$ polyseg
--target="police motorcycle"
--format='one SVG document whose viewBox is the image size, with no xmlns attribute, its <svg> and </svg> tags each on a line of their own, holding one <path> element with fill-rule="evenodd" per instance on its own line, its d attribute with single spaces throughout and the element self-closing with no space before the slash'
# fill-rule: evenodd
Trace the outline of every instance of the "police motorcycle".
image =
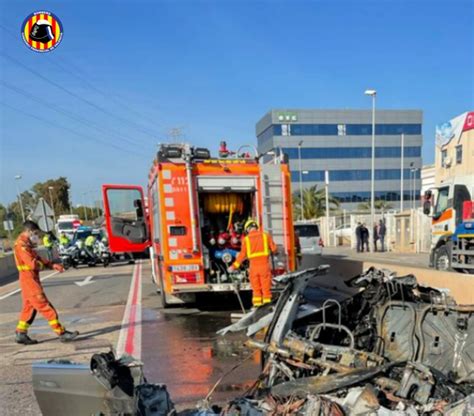
<svg viewBox="0 0 474 416">
<path fill-rule="evenodd" d="M 96 265 L 98 260 L 97 256 L 94 254 L 93 250 L 89 249 L 85 246 L 85 241 L 93 232 L 92 227 L 82 226 L 78 227 L 74 234 L 73 238 L 71 242 L 71 246 L 75 246 L 77 251 L 75 253 L 75 258 L 78 265 L 88 265 L 90 268 Z"/>
<path fill-rule="evenodd" d="M 98 259 L 103 265 L 104 267 L 108 267 L 112 260 L 112 256 L 109 250 L 107 242 L 104 238 L 97 240 L 94 246 L 94 252 Z"/>
<path fill-rule="evenodd" d="M 79 252 L 77 246 L 68 244 L 68 245 L 59 244 L 58 251 L 61 262 L 66 270 L 72 267 L 77 269 L 78 263 L 78 256 Z"/>
</svg>

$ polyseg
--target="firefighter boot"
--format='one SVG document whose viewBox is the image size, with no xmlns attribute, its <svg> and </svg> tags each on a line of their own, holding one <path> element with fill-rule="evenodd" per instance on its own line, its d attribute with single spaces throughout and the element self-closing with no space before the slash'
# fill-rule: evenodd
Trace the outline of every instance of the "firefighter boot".
<svg viewBox="0 0 474 416">
<path fill-rule="evenodd" d="M 59 336 L 61 342 L 69 342 L 74 340 L 79 334 L 79 332 L 77 331 L 67 331 L 67 329 L 64 333 Z"/>
<path fill-rule="evenodd" d="M 16 332 L 15 338 L 15 342 L 19 344 L 28 345 L 33 345 L 38 343 L 38 341 L 30 338 L 27 333 L 20 332 Z"/>
</svg>

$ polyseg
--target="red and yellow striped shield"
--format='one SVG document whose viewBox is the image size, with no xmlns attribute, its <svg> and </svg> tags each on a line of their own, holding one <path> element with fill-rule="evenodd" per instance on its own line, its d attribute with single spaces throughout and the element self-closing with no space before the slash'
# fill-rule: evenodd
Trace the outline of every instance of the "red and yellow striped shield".
<svg viewBox="0 0 474 416">
<path fill-rule="evenodd" d="M 61 22 L 55 14 L 47 11 L 37 11 L 28 16 L 24 21 L 22 27 L 22 38 L 27 46 L 34 51 L 39 52 L 48 52 L 56 48 L 62 40 L 63 34 L 63 27 Z"/>
</svg>

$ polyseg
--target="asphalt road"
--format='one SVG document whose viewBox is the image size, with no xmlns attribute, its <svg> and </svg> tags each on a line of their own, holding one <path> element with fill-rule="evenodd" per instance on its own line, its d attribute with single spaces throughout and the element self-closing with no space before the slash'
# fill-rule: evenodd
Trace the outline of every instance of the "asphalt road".
<svg viewBox="0 0 474 416">
<path fill-rule="evenodd" d="M 126 264 L 92 268 L 85 267 L 59 274 L 48 271 L 42 272 L 41 276 L 46 293 L 60 315 L 60 319 L 68 329 L 82 332 L 76 343 L 63 344 L 58 341 L 43 318 L 38 317 L 30 329 L 30 335 L 41 342 L 34 346 L 20 346 L 13 342 L 14 332 L 21 306 L 21 300 L 16 281 L 0 287 L 0 393 L 1 415 L 41 415 L 31 387 L 31 364 L 35 361 L 62 358 L 87 364 L 92 354 L 117 347 L 120 335 L 135 266 Z M 204 398 L 215 382 L 235 364 L 248 357 L 248 352 L 242 348 L 243 336 L 217 337 L 214 331 L 230 323 L 230 313 L 239 306 L 234 298 L 211 298 L 193 308 L 182 308 L 162 309 L 151 275 L 150 263 L 144 260 L 141 268 L 141 315 L 139 325 L 141 332 L 141 358 L 144 362 L 145 374 L 150 381 L 167 384 L 172 398 L 180 408 L 195 405 L 197 400 Z M 260 367 L 258 356 L 251 357 L 236 371 L 224 379 L 212 397 L 217 401 L 223 401 L 245 390 L 258 373 Z"/>
<path fill-rule="evenodd" d="M 390 264 L 407 266 L 408 265 L 412 265 L 421 268 L 429 268 L 429 253 L 406 253 L 384 252 L 365 252 L 359 253 L 355 250 L 344 246 L 339 247 L 328 247 L 324 248 L 323 253 L 325 257 L 339 258 L 349 260 L 369 261 Z"/>
<path fill-rule="evenodd" d="M 70 329 L 82 332 L 76 343 L 60 344 L 42 317 L 38 317 L 30 330 L 30 335 L 41 342 L 35 346 L 19 346 L 13 342 L 14 332 L 21 306 L 21 301 L 17 280 L 0 286 L 0 402 L 2 406 L 1 415 L 41 415 L 33 393 L 31 383 L 31 364 L 35 361 L 61 358 L 87 364 L 92 354 L 113 348 L 123 352 L 130 341 L 134 344 L 134 355 L 143 360 L 145 374 L 149 381 L 166 384 L 173 400 L 179 408 L 194 407 L 197 401 L 203 399 L 217 380 L 239 362 L 245 360 L 244 364 L 225 378 L 216 389 L 212 400 L 222 402 L 246 390 L 259 373 L 260 365 L 258 355 L 252 356 L 242 347 L 244 335 L 216 336 L 215 331 L 231 323 L 230 314 L 239 310 L 235 295 L 209 297 L 192 307 L 163 309 L 151 276 L 151 268 L 148 261 L 142 261 L 141 265 L 114 264 L 107 268 L 99 267 L 92 268 L 84 267 L 61 274 L 48 271 L 42 272 L 41 277 L 47 295 L 58 311 L 62 322 Z M 325 249 L 325 255 L 347 258 L 374 256 L 389 260 L 387 253 L 360 254 L 338 249 Z M 303 266 L 310 267 L 324 259 L 305 256 Z M 401 261 L 420 263 L 420 257 L 406 256 Z M 132 307 L 126 306 L 130 299 L 136 298 L 137 305 Z M 134 286 L 140 288 L 136 296 L 132 296 Z M 135 321 L 128 320 L 132 309 Z M 133 336 L 129 337 L 130 328 L 134 328 Z M 395 256 L 393 261 L 399 261 L 400 257 Z"/>
</svg>

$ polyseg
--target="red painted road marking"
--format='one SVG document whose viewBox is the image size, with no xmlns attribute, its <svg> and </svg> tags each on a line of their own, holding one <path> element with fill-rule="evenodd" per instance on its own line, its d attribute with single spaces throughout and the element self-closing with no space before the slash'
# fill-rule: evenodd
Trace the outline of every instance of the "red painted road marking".
<svg viewBox="0 0 474 416">
<path fill-rule="evenodd" d="M 127 304 L 124 312 L 124 316 L 122 321 L 122 325 L 117 346 L 117 356 L 119 357 L 125 353 L 133 356 L 139 360 L 141 357 L 141 284 L 142 266 L 139 261 L 134 267 Z"/>
</svg>

